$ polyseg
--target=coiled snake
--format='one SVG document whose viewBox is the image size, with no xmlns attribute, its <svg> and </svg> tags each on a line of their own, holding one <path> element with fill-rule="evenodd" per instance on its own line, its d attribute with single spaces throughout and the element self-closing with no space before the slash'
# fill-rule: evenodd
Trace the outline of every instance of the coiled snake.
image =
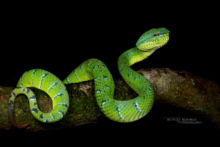
<svg viewBox="0 0 220 147">
<path fill-rule="evenodd" d="M 97 59 L 88 59 L 72 71 L 63 82 L 53 74 L 47 71 L 40 69 L 33 69 L 25 72 L 20 78 L 17 84 L 17 88 L 13 90 L 9 99 L 9 117 L 13 125 L 20 128 L 26 127 L 29 124 L 17 124 L 13 117 L 14 102 L 17 95 L 22 94 L 26 95 L 29 101 L 30 110 L 34 117 L 38 120 L 45 123 L 52 123 L 61 120 L 67 112 L 69 105 L 69 96 L 64 84 L 77 83 L 94 79 L 95 87 L 95 94 L 98 106 L 105 115 L 105 116 L 114 121 L 121 122 L 133 122 L 145 116 L 152 109 L 154 98 L 154 93 L 150 82 L 145 78 L 130 68 L 130 66 L 145 59 L 158 49 L 167 43 L 169 39 L 169 31 L 165 28 L 155 28 L 146 32 L 140 37 L 136 43 L 136 47 L 128 50 L 121 54 L 118 60 L 118 68 L 121 75 L 126 82 L 138 95 L 137 97 L 132 99 L 123 101 L 114 99 L 114 82 L 111 74 L 106 65 L 101 61 Z M 47 113 L 42 112 L 38 107 L 36 97 L 32 90 L 27 87 L 32 87 L 37 88 L 47 93 L 52 100 L 53 109 Z"/>
</svg>

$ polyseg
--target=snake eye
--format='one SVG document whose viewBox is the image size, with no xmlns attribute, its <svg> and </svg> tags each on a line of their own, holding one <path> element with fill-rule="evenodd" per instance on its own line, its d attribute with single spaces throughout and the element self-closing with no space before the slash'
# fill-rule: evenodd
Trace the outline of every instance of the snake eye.
<svg viewBox="0 0 220 147">
<path fill-rule="evenodd" d="M 158 33 L 154 33 L 153 36 L 158 36 Z"/>
</svg>

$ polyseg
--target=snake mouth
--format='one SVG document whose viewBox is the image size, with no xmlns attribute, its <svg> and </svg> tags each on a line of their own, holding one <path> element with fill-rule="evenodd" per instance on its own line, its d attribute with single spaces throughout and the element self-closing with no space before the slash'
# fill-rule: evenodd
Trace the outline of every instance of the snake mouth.
<svg viewBox="0 0 220 147">
<path fill-rule="evenodd" d="M 143 52 L 150 52 L 155 50 L 159 48 L 160 47 L 156 47 L 146 50 L 141 49 L 137 48 Z"/>
</svg>

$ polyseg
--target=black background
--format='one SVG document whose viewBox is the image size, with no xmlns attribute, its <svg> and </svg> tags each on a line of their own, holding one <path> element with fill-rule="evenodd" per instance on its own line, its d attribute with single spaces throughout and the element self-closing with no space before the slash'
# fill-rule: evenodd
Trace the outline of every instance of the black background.
<svg viewBox="0 0 220 147">
<path fill-rule="evenodd" d="M 156 15 L 149 17 L 141 12 L 142 16 L 131 12 L 118 13 L 118 11 L 113 11 L 110 13 L 103 11 L 88 12 L 80 14 L 67 11 L 62 12 L 44 11 L 37 11 L 31 12 L 23 10 L 20 12 L 5 12 L 5 18 L 2 19 L 1 57 L 2 62 L 1 67 L 2 68 L 1 77 L 6 77 L 0 79 L 1 85 L 6 86 L 10 86 L 15 85 L 22 73 L 27 70 L 34 68 L 41 68 L 50 71 L 62 79 L 63 79 L 78 65 L 87 59 L 92 58 L 97 58 L 105 62 L 112 72 L 114 77 L 118 77 L 117 68 L 117 59 L 120 54 L 126 50 L 135 46 L 136 41 L 143 32 L 152 28 L 165 27 L 170 30 L 170 40 L 168 44 L 153 54 L 149 59 L 137 64 L 134 68 L 149 67 L 168 67 L 174 69 L 179 69 L 188 71 L 208 78 L 219 82 L 219 72 L 217 66 L 219 60 L 218 55 L 218 22 L 214 19 L 200 15 L 180 15 L 178 17 L 165 12 L 161 18 Z"/>
<path fill-rule="evenodd" d="M 49 71 L 57 75 L 60 79 L 64 79 L 75 67 L 87 59 L 92 58 L 97 58 L 103 61 L 108 67 L 112 73 L 114 78 L 118 78 L 119 74 L 117 68 L 117 59 L 120 54 L 126 50 L 135 46 L 135 42 L 142 33 L 151 28 L 164 27 L 170 30 L 170 40 L 167 45 L 157 51 L 150 57 L 146 60 L 135 65 L 133 69 L 148 68 L 160 68 L 167 67 L 173 69 L 184 70 L 217 82 L 220 82 L 218 66 L 219 62 L 218 45 L 219 42 L 218 37 L 219 31 L 217 19 L 213 15 L 215 12 L 202 9 L 195 9 L 195 7 L 184 7 L 183 11 L 178 10 L 180 5 L 170 8 L 164 7 L 158 12 L 159 7 L 134 9 L 121 5 L 107 5 L 104 7 L 92 7 L 88 6 L 81 9 L 77 9 L 77 5 L 71 8 L 49 6 L 45 8 L 40 8 L 28 7 L 27 9 L 5 10 L 1 19 L 1 73 L 0 80 L 1 86 L 15 86 L 17 81 L 24 71 L 35 68 L 41 68 Z M 173 132 L 177 133 L 198 134 L 208 133 L 212 134 L 216 131 L 214 127 L 208 120 L 197 114 L 193 114 L 187 111 L 156 103 L 150 114 L 141 120 L 130 124 L 121 124 L 115 123 L 107 119 L 102 120 L 97 124 L 87 125 L 76 128 L 55 132 L 28 133 L 21 131 L 6 132 L 2 131 L 5 134 L 16 137 L 21 136 L 34 136 L 38 135 L 43 137 L 54 136 L 58 138 L 67 136 L 75 138 L 97 136 L 105 139 L 106 134 L 113 134 L 112 138 L 119 138 L 122 136 L 126 136 L 128 140 L 134 138 L 139 138 L 143 139 L 149 134 L 157 136 L 159 134 L 162 136 Z M 199 125 L 184 125 L 166 121 L 170 117 L 195 118 L 204 122 Z"/>
</svg>

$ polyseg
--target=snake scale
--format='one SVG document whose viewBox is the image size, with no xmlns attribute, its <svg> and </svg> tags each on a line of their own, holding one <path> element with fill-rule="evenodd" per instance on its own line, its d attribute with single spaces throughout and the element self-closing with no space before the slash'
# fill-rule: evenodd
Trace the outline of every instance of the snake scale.
<svg viewBox="0 0 220 147">
<path fill-rule="evenodd" d="M 42 69 L 33 69 L 25 72 L 20 78 L 15 89 L 13 90 L 9 99 L 9 117 L 13 125 L 19 128 L 25 127 L 29 124 L 17 124 L 13 116 L 13 111 L 15 99 L 18 95 L 22 94 L 26 95 L 29 101 L 30 109 L 33 116 L 38 120 L 44 123 L 52 123 L 61 120 L 67 112 L 69 105 L 69 96 L 64 84 L 77 83 L 94 79 L 95 86 L 95 94 L 98 106 L 105 115 L 105 116 L 114 121 L 119 122 L 133 122 L 145 116 L 152 108 L 154 100 L 154 92 L 150 82 L 144 77 L 133 70 L 130 66 L 147 58 L 155 51 L 167 43 L 169 39 L 169 31 L 165 28 L 154 28 L 147 31 L 140 37 L 136 43 L 136 47 L 130 49 L 121 54 L 118 60 L 118 68 L 121 75 L 126 82 L 138 95 L 136 98 L 121 101 L 114 99 L 114 82 L 111 74 L 106 65 L 102 61 L 93 58 L 85 61 L 72 71 L 63 82 L 53 74 Z M 52 111 L 45 113 L 40 110 L 37 103 L 36 97 L 30 87 L 33 87 L 41 90 L 47 93 L 52 100 Z"/>
</svg>

